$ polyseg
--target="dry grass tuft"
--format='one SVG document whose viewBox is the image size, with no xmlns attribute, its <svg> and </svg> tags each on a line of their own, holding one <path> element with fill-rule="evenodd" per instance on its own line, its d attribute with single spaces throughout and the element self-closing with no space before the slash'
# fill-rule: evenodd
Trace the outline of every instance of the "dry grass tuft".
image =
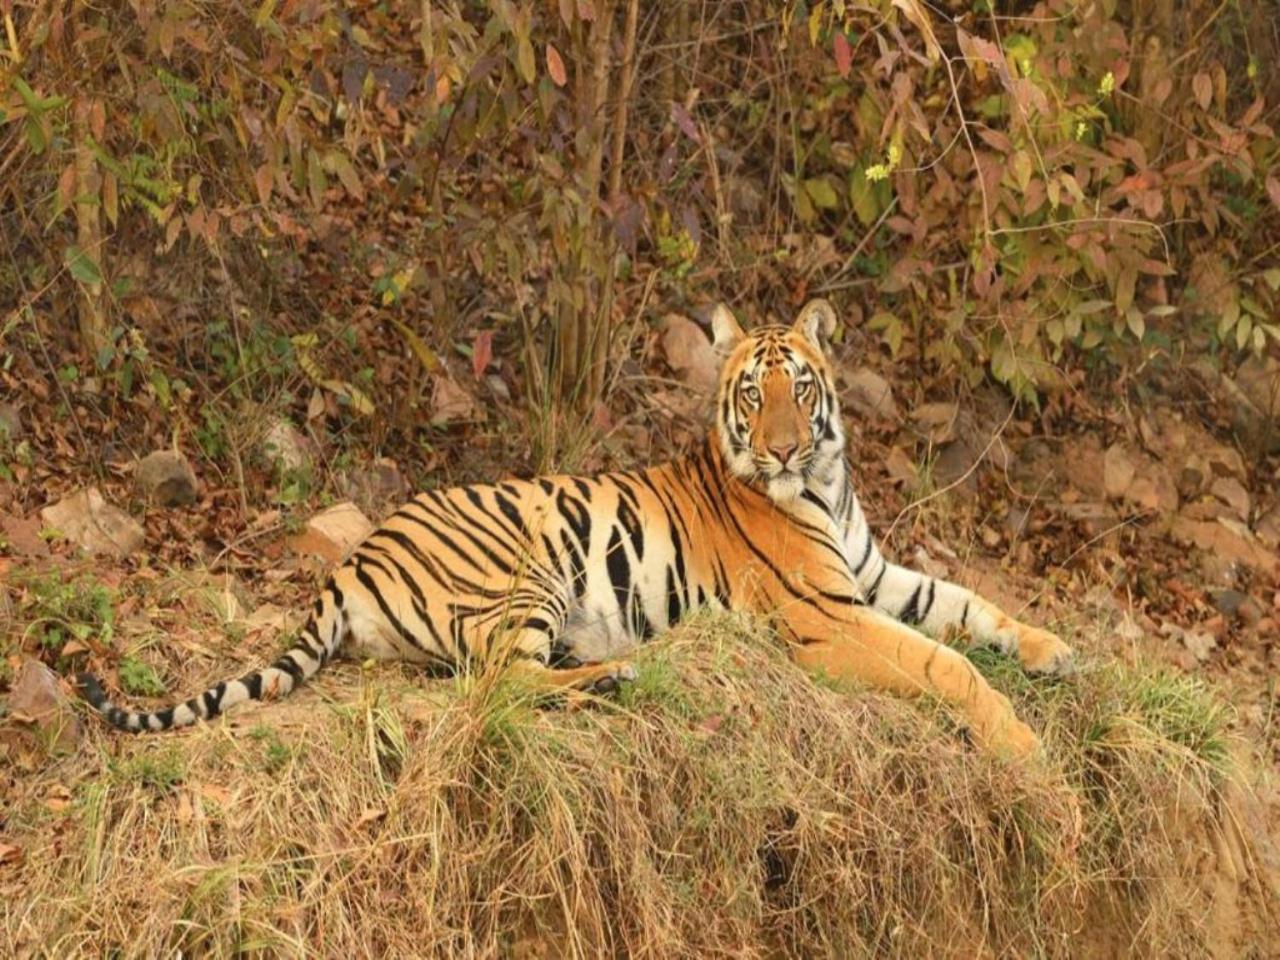
<svg viewBox="0 0 1280 960">
<path fill-rule="evenodd" d="M 1103 666 L 1069 683 L 1030 682 L 997 658 L 978 659 L 1046 737 L 1054 762 L 1046 771 L 1007 766 L 973 753 L 942 714 L 888 698 L 816 683 L 792 665 L 778 645 L 749 623 L 725 616 L 699 618 L 640 652 L 640 678 L 620 699 L 542 708 L 508 681 L 486 677 L 441 682 L 342 664 L 296 698 L 178 736 L 125 739 L 94 726 L 86 750 L 54 770 L 71 791 L 64 810 L 33 794 L 11 808 L 9 830 L 27 845 L 16 894 L 0 905 L 2 954 L 157 956 L 250 952 L 344 956 L 863 956 L 1080 956 L 1084 945 L 1165 956 L 1202 954 L 1206 933 L 1186 890 L 1166 884 L 1219 828 L 1221 790 L 1229 777 L 1224 708 L 1192 680 Z"/>
</svg>

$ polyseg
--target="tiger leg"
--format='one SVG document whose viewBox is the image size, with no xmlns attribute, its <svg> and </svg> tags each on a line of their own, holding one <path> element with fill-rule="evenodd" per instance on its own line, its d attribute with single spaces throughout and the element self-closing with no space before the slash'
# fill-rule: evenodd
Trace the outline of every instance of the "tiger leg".
<svg viewBox="0 0 1280 960">
<path fill-rule="evenodd" d="M 940 635 L 949 628 L 966 629 L 978 643 L 991 646 L 1017 658 L 1027 672 L 1045 674 L 1067 674 L 1073 669 L 1073 650 L 1053 633 L 1022 622 L 1006 613 L 997 605 L 974 592 L 952 582 L 931 577 L 898 565 L 886 563 L 871 582 L 875 589 L 869 598 L 877 609 L 907 623 L 916 623 L 931 634 Z"/>
<path fill-rule="evenodd" d="M 987 750 L 1019 760 L 1039 754 L 1041 745 L 1033 730 L 1017 718 L 1008 699 L 991 687 L 963 655 L 872 609 L 860 606 L 851 608 L 833 629 L 819 633 L 808 629 L 798 635 L 829 637 L 796 644 L 794 655 L 797 662 L 810 671 L 860 682 L 901 695 L 934 695 L 957 710 L 966 721 L 976 742 Z"/>
<path fill-rule="evenodd" d="M 543 693 L 556 693 L 575 690 L 603 693 L 610 692 L 623 682 L 633 681 L 636 677 L 636 671 L 629 662 L 614 660 L 562 669 L 551 668 L 534 659 L 522 659 L 511 662 L 508 669 L 536 691 Z"/>
<path fill-rule="evenodd" d="M 508 607 L 502 615 L 506 625 L 499 628 L 490 639 L 489 656 L 494 662 L 507 664 L 506 670 L 516 673 L 524 683 L 536 691 L 549 694 L 574 690 L 604 693 L 615 689 L 623 682 L 634 680 L 637 673 L 628 661 L 613 660 L 556 668 L 547 665 L 556 642 L 562 635 L 567 615 L 567 601 L 552 596 L 520 608 Z"/>
</svg>

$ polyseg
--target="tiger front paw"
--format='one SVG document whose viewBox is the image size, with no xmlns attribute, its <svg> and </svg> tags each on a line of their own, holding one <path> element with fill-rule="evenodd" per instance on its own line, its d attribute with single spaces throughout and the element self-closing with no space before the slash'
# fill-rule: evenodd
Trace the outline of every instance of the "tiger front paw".
<svg viewBox="0 0 1280 960">
<path fill-rule="evenodd" d="M 1073 649 L 1052 632 L 1025 625 L 1020 625 L 1017 652 L 1021 664 L 1027 672 L 1036 674 L 1061 676 L 1073 673 L 1075 666 Z"/>
<path fill-rule="evenodd" d="M 623 683 L 634 681 L 637 676 L 637 671 L 631 663 L 624 661 L 611 661 L 600 665 L 602 669 L 601 675 L 596 678 L 589 688 L 592 693 L 603 695 L 616 692 Z"/>
</svg>

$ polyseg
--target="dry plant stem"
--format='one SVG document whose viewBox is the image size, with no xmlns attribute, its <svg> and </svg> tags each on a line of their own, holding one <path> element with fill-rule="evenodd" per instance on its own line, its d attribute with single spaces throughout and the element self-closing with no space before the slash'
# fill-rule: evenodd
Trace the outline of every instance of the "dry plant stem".
<svg viewBox="0 0 1280 960">
<path fill-rule="evenodd" d="M 77 226 L 77 241 L 81 255 L 91 261 L 100 278 L 102 274 L 101 251 L 103 240 L 101 229 L 99 198 L 102 180 L 91 146 L 90 115 L 92 101 L 84 97 L 77 97 L 73 109 L 73 128 L 76 181 L 75 215 Z M 104 313 L 103 285 L 100 280 L 92 282 L 79 280 L 78 316 L 82 348 L 92 357 L 107 343 L 107 323 Z"/>
</svg>

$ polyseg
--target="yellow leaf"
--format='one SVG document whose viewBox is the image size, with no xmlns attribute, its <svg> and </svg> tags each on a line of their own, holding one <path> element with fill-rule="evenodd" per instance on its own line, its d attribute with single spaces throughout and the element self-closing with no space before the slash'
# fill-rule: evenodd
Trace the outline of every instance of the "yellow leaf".
<svg viewBox="0 0 1280 960">
<path fill-rule="evenodd" d="M 433 350 L 426 345 L 416 333 L 403 322 L 394 316 L 388 318 L 405 340 L 411 350 L 421 363 L 426 371 L 434 374 L 441 366 L 439 359 Z"/>
<path fill-rule="evenodd" d="M 527 83 L 533 83 L 536 78 L 536 60 L 534 51 L 530 38 L 526 35 L 519 38 L 517 45 L 517 68 L 522 78 Z"/>
<path fill-rule="evenodd" d="M 893 7 L 900 9 L 909 21 L 918 28 L 924 39 L 928 58 L 935 63 L 939 59 L 941 52 L 940 47 L 932 28 L 929 17 L 918 0 L 892 0 Z"/>
<path fill-rule="evenodd" d="M 823 2 L 817 2 L 811 10 L 808 22 L 808 32 L 811 45 L 816 45 L 818 40 L 821 29 L 823 14 Z"/>
</svg>

